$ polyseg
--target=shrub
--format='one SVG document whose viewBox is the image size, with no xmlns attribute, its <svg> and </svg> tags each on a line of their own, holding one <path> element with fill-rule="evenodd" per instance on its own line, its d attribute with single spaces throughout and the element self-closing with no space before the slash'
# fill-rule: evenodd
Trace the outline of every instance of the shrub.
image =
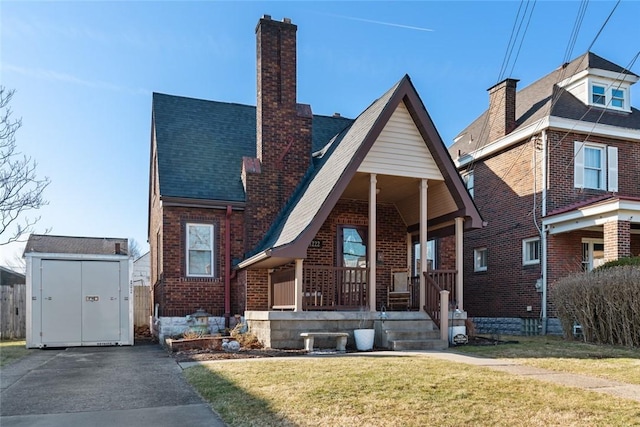
<svg viewBox="0 0 640 427">
<path fill-rule="evenodd" d="M 571 337 L 574 321 L 582 326 L 584 341 L 615 345 L 640 346 L 640 268 L 629 265 L 596 270 L 591 272 L 572 275 L 559 280 L 550 290 L 550 297 L 556 309 L 566 335 Z"/>
<path fill-rule="evenodd" d="M 239 323 L 233 328 L 230 332 L 231 337 L 235 339 L 240 344 L 242 348 L 249 349 L 255 349 L 262 348 L 262 345 L 254 334 L 248 332 L 247 328 L 245 324 Z"/>
<path fill-rule="evenodd" d="M 607 269 L 613 267 L 629 265 L 634 266 L 640 266 L 640 256 L 636 257 L 626 257 L 620 258 L 616 260 L 609 261 L 598 267 L 593 271 L 599 271 Z"/>
</svg>

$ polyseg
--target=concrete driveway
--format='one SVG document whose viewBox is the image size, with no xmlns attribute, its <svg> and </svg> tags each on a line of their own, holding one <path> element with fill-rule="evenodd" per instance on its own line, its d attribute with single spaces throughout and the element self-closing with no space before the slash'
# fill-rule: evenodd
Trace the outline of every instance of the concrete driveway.
<svg viewBox="0 0 640 427">
<path fill-rule="evenodd" d="M 225 426 L 222 421 L 186 382 L 179 367 L 166 351 L 157 345 L 143 345 L 130 347 L 86 347 L 40 350 L 15 363 L 0 369 L 0 423 L 1 427 L 26 426 L 90 426 L 94 427 L 111 426 Z"/>
</svg>

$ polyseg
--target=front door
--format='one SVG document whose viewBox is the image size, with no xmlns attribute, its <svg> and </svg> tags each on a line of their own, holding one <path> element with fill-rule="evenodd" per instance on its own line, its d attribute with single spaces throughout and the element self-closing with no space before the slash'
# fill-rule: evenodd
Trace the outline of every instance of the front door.
<svg viewBox="0 0 640 427">
<path fill-rule="evenodd" d="M 337 306 L 344 308 L 358 308 L 366 305 L 367 291 L 367 227 L 362 227 L 345 225 L 339 227 L 339 242 L 337 265 L 341 268 L 338 276 L 337 291 Z"/>
<path fill-rule="evenodd" d="M 582 252 L 583 254 L 582 259 L 583 271 L 590 271 L 593 269 L 598 267 L 604 263 L 604 239 L 582 239 Z"/>
</svg>

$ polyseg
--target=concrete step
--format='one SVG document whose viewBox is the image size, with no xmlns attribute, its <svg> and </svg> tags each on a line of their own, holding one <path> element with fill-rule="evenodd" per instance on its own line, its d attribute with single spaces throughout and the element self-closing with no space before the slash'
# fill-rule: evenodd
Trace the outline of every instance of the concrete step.
<svg viewBox="0 0 640 427">
<path fill-rule="evenodd" d="M 428 319 L 417 319 L 415 320 L 388 320 L 384 322 L 381 322 L 381 329 L 384 330 L 432 330 L 436 329 L 434 324 L 432 320 Z"/>
<path fill-rule="evenodd" d="M 440 331 L 436 330 L 395 330 L 386 330 L 387 341 L 402 340 L 423 340 L 436 339 L 440 338 Z"/>
<path fill-rule="evenodd" d="M 449 345 L 448 342 L 449 341 L 437 339 L 429 339 L 427 340 L 397 340 L 389 341 L 390 345 L 390 349 L 394 351 L 413 350 L 442 350 L 447 349 Z"/>
</svg>

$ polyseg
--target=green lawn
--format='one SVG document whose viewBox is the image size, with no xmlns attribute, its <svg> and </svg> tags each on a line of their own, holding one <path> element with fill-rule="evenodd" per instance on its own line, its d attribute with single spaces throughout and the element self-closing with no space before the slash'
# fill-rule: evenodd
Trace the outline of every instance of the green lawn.
<svg viewBox="0 0 640 427">
<path fill-rule="evenodd" d="M 186 377 L 230 426 L 278 426 L 282 425 L 309 426 L 425 426 L 627 426 L 640 424 L 640 403 L 610 396 L 514 376 L 493 370 L 418 356 L 378 356 L 374 353 L 368 356 L 327 358 L 246 360 L 239 362 L 222 362 L 185 369 Z"/>
<path fill-rule="evenodd" d="M 2 340 L 0 343 L 0 367 L 5 365 L 13 361 L 25 356 L 34 350 L 26 350 L 26 344 L 25 340 Z"/>
<path fill-rule="evenodd" d="M 589 344 L 577 341 L 569 341 L 553 336 L 519 337 L 502 336 L 503 340 L 519 341 L 517 344 L 506 344 L 483 346 L 464 346 L 456 347 L 453 351 L 492 358 L 508 358 L 522 364 L 561 372 L 574 373 L 594 376 L 606 379 L 640 385 L 640 350 L 623 347 L 619 347 Z"/>
</svg>

